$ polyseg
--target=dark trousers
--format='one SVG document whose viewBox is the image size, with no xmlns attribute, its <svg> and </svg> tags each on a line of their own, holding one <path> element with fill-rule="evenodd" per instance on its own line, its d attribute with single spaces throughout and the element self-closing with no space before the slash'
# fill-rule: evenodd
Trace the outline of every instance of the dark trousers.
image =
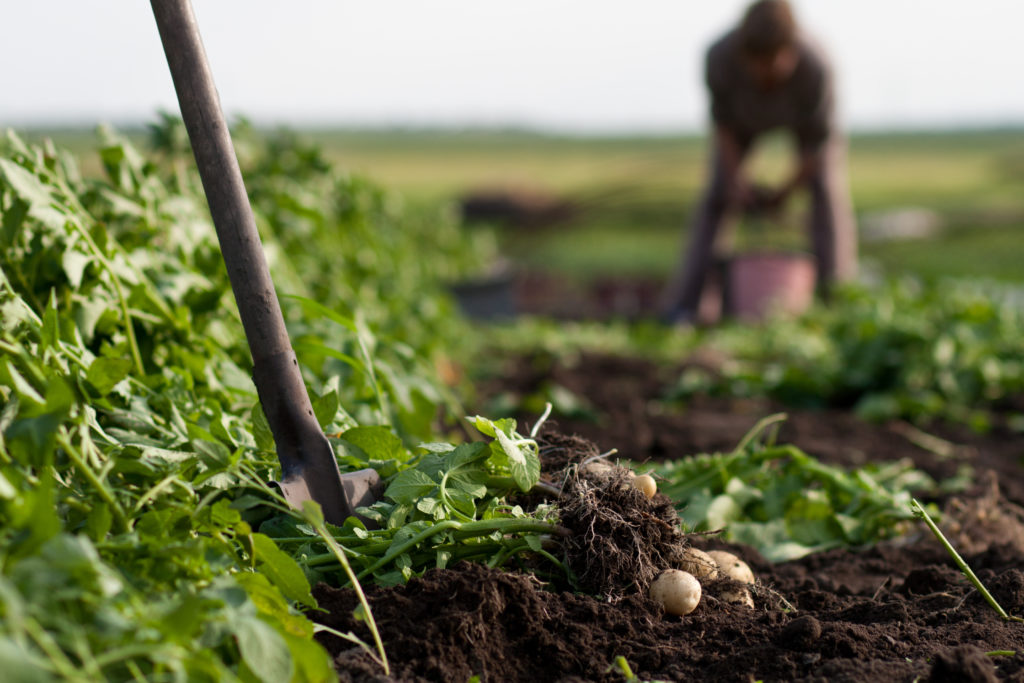
<svg viewBox="0 0 1024 683">
<path fill-rule="evenodd" d="M 812 249 L 817 263 L 817 280 L 819 291 L 827 295 L 831 283 L 849 280 L 856 276 L 857 260 L 856 227 L 850 199 L 846 174 L 846 146 L 843 138 L 835 137 L 826 142 L 818 173 L 807 182 L 806 187 L 810 194 L 809 230 Z M 699 305 L 703 288 L 714 257 L 715 243 L 724 222 L 738 209 L 730 201 L 727 180 L 720 153 L 716 147 L 711 156 L 711 180 L 696 209 L 691 224 L 691 234 L 677 270 L 671 279 L 665 294 L 664 313 L 670 316 L 681 313 L 695 315 Z M 749 141 L 741 147 L 744 158 L 752 147 Z"/>
</svg>

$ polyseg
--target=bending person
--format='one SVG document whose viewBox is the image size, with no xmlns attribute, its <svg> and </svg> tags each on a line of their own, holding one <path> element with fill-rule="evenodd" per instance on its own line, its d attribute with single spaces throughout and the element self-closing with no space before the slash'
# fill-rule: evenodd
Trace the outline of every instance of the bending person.
<svg viewBox="0 0 1024 683">
<path fill-rule="evenodd" d="M 710 181 L 693 217 L 690 239 L 679 268 L 668 287 L 663 314 L 669 322 L 694 322 L 721 225 L 732 211 L 746 209 L 777 211 L 801 188 L 810 192 L 809 232 L 816 261 L 819 293 L 827 297 L 831 283 L 852 278 L 856 270 L 856 229 L 845 176 L 845 141 L 836 127 L 832 71 L 821 49 L 799 30 L 790 7 L 785 0 L 760 0 L 749 7 L 741 23 L 711 46 L 706 56 L 706 75 L 714 132 L 712 144 Z M 744 164 L 755 141 L 766 132 L 780 129 L 793 134 L 797 156 L 795 169 L 779 187 L 763 192 L 753 187 L 745 175 Z"/>
</svg>

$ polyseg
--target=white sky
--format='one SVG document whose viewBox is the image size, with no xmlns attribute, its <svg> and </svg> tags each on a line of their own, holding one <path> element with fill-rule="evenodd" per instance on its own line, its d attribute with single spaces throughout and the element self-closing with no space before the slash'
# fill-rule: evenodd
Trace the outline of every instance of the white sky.
<svg viewBox="0 0 1024 683">
<path fill-rule="evenodd" d="M 230 114 L 243 114 L 260 123 L 379 125 L 523 125 L 585 131 L 701 129 L 707 115 L 700 67 L 706 45 L 738 19 L 747 0 L 295 0 L 193 0 L 223 104 Z M 1024 124 L 1024 51 L 1021 47 L 1024 5 L 1020 0 L 857 0 L 794 0 L 798 15 L 830 50 L 839 70 L 842 117 L 855 128 Z M 173 90 L 148 2 L 141 0 L 7 0 L 0 51 L 0 125 L 149 121 L 160 108 L 176 110 Z"/>
</svg>

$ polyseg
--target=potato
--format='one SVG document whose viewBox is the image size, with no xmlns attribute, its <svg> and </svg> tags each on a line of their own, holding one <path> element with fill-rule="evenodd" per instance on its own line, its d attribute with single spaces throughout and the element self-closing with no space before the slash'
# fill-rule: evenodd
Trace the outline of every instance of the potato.
<svg viewBox="0 0 1024 683">
<path fill-rule="evenodd" d="M 691 613 L 697 606 L 701 597 L 701 586 L 697 579 L 687 572 L 674 569 L 669 569 L 662 572 L 651 585 L 649 591 L 650 597 L 661 605 L 666 612 L 673 615 L 681 616 Z"/>
<path fill-rule="evenodd" d="M 633 486 L 639 490 L 649 499 L 653 498 L 657 491 L 657 486 L 653 477 L 648 474 L 643 474 L 635 477 L 632 481 Z"/>
<path fill-rule="evenodd" d="M 732 604 L 740 604 L 752 609 L 755 605 L 750 592 L 746 587 L 737 587 L 736 589 L 724 591 L 718 595 L 719 600 Z"/>
<path fill-rule="evenodd" d="M 610 474 L 614 468 L 613 464 L 604 459 L 596 459 L 587 463 L 581 468 L 584 473 L 594 476 L 598 476 Z"/>
<path fill-rule="evenodd" d="M 689 573 L 699 580 L 713 580 L 719 577 L 719 568 L 717 563 L 713 558 L 703 551 L 699 549 L 691 547 L 687 547 L 683 552 L 678 568 Z"/>
<path fill-rule="evenodd" d="M 717 564 L 722 574 L 738 581 L 752 585 L 755 581 L 752 571 L 746 563 L 733 554 L 726 551 L 714 550 L 707 553 Z"/>
</svg>

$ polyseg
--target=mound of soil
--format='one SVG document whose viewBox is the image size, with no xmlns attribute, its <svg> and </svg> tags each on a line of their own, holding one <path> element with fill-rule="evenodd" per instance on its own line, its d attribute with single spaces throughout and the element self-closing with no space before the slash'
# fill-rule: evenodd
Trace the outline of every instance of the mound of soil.
<svg viewBox="0 0 1024 683">
<path fill-rule="evenodd" d="M 616 572 L 597 571 L 598 584 L 585 596 L 527 574 L 462 563 L 391 588 L 367 587 L 367 593 L 392 664 L 392 680 L 415 681 L 581 681 L 626 681 L 624 673 L 612 663 L 623 656 L 640 680 L 701 681 L 967 681 L 1024 680 L 1024 623 L 1003 621 L 963 577 L 930 534 L 922 533 L 862 550 L 837 550 L 771 565 L 750 548 L 725 544 L 710 537 L 686 537 L 696 547 L 728 549 L 747 561 L 758 578 L 754 609 L 722 601 L 710 589 L 694 612 L 684 617 L 667 616 L 645 596 L 643 568 L 665 560 L 654 557 Z M 973 484 L 967 491 L 934 499 L 946 512 L 946 529 L 965 558 L 1008 613 L 1024 615 L 1024 480 L 1019 459 L 1024 451 L 1024 439 L 1008 431 L 980 436 L 951 425 L 933 425 L 927 434 L 903 424 L 868 425 L 845 412 L 791 413 L 778 437 L 828 462 L 847 465 L 907 458 L 937 478 L 952 477 L 969 465 Z M 568 364 L 514 358 L 491 390 L 529 395 L 543 382 L 556 382 L 588 400 L 589 416 L 559 418 L 556 432 L 546 431 L 549 474 L 610 447 L 635 460 L 681 457 L 693 453 L 731 450 L 756 420 L 778 409 L 768 403 L 699 399 L 679 410 L 654 409 L 675 375 L 643 360 L 584 356 Z M 618 541 L 644 550 L 639 538 L 663 533 L 662 524 L 672 524 L 657 496 L 647 507 L 612 497 L 592 501 L 583 516 L 601 538 L 622 533 L 609 519 L 621 516 L 622 504 L 658 519 L 651 528 Z M 314 593 L 325 611 L 313 617 L 343 632 L 351 631 L 370 642 L 368 631 L 352 615 L 357 603 L 353 592 L 318 585 Z M 318 636 L 333 654 L 342 681 L 387 680 L 369 655 L 340 638 L 323 634 Z M 588 562 L 602 562 L 608 554 L 599 552 Z M 636 518 L 624 522 L 641 529 Z"/>
</svg>

